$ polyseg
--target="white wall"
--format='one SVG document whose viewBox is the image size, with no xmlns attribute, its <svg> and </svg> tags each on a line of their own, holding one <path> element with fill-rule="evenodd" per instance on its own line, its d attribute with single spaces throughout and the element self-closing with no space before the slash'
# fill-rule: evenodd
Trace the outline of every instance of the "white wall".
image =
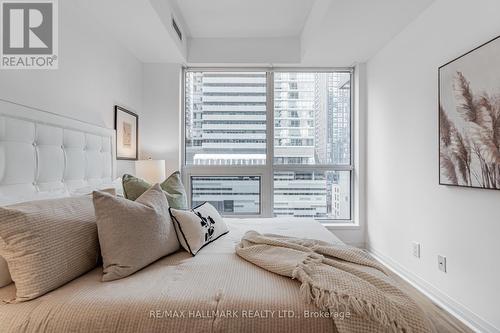
<svg viewBox="0 0 500 333">
<path fill-rule="evenodd" d="M 0 98 L 14 102 L 75 118 L 110 128 L 114 128 L 114 105 L 118 104 L 140 113 L 142 106 L 142 64 L 133 56 L 116 42 L 87 15 L 81 15 L 76 6 L 72 5 L 71 1 L 59 1 L 59 70 L 0 70 Z M 118 173 L 129 171 L 133 163 L 120 161 L 118 165 Z"/>
<path fill-rule="evenodd" d="M 367 63 L 368 84 L 367 155 L 367 240 L 370 249 L 394 265 L 407 272 L 464 316 L 482 326 L 483 331 L 500 331 L 500 308 L 496 302 L 500 297 L 500 261 L 500 191 L 438 186 L 437 67 L 500 34 L 500 2 L 496 0 L 438 0 Z M 437 265 L 437 254 L 447 256 L 448 270 L 446 274 L 439 271 Z M 422 247 L 421 260 L 412 257 L 411 241 L 420 242 Z"/>
<path fill-rule="evenodd" d="M 144 75 L 143 80 L 143 113 L 148 116 L 141 119 L 141 130 L 140 134 L 142 151 L 139 157 L 146 159 L 150 157 L 154 159 L 162 159 L 166 160 L 166 167 L 167 175 L 179 169 L 180 165 L 180 117 L 181 75 L 182 69 L 180 64 L 144 64 L 143 71 Z"/>
</svg>

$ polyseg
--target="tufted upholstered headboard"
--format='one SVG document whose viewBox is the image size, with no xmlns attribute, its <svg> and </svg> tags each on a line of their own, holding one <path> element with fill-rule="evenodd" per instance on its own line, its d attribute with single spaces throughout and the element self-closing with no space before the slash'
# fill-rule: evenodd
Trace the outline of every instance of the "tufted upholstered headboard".
<svg viewBox="0 0 500 333">
<path fill-rule="evenodd" d="M 115 154 L 115 130 L 105 128 L 5 101 L 0 100 L 0 202 L 6 198 L 11 202 L 15 202 L 47 197 L 82 188 L 96 187 L 102 184 L 110 184 L 114 180 L 116 167 Z"/>
</svg>

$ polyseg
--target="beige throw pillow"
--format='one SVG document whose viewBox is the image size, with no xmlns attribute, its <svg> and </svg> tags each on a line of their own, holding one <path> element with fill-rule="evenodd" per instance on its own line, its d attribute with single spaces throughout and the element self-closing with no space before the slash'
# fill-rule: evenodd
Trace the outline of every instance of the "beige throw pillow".
<svg viewBox="0 0 500 333">
<path fill-rule="evenodd" d="M 1 250 L 2 255 L 8 263 L 9 270 L 16 287 L 16 302 L 24 301 L 36 298 L 66 283 L 92 269 L 96 266 L 98 257 L 98 244 L 96 222 L 91 196 L 73 197 L 27 202 L 0 208 L 0 236 L 4 245 Z"/>
<path fill-rule="evenodd" d="M 0 288 L 8 285 L 13 282 L 12 281 L 8 268 L 7 261 L 6 263 L 5 259 L 1 256 L 3 244 L 0 238 Z"/>
<path fill-rule="evenodd" d="M 176 236 L 175 230 L 169 215 L 169 208 L 167 200 L 159 184 L 156 184 L 145 192 L 135 201 L 125 199 L 101 192 L 94 192 L 93 196 L 97 222 L 99 239 L 103 261 L 103 281 L 110 281 L 126 277 L 164 256 L 178 250 L 180 246 Z"/>
</svg>

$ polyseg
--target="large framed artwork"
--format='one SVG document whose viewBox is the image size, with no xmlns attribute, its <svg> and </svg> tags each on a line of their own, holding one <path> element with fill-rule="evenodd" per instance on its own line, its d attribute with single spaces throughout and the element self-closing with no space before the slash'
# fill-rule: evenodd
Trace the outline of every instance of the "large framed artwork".
<svg viewBox="0 0 500 333">
<path fill-rule="evenodd" d="M 439 68 L 439 184 L 490 189 L 500 189 L 500 36 L 453 60 Z"/>
<path fill-rule="evenodd" d="M 115 119 L 116 141 L 116 152 L 118 160 L 138 160 L 138 115 L 120 106 L 115 106 Z"/>
</svg>

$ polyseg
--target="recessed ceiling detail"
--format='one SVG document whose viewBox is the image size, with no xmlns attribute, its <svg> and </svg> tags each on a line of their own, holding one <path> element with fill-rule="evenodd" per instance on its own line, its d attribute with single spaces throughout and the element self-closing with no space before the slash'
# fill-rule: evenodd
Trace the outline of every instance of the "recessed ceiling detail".
<svg viewBox="0 0 500 333">
<path fill-rule="evenodd" d="M 278 65 L 282 64 L 312 66 L 350 66 L 357 62 L 365 62 L 373 56 L 429 6 L 435 0 L 106 0 L 74 0 L 96 17 L 108 29 L 142 62 L 173 62 L 191 64 L 267 64 Z M 174 17 L 177 28 L 171 23 Z"/>
<path fill-rule="evenodd" d="M 299 36 L 315 1 L 311 0 L 174 0 L 188 25 L 192 38 L 263 38 L 292 37 Z"/>
</svg>

